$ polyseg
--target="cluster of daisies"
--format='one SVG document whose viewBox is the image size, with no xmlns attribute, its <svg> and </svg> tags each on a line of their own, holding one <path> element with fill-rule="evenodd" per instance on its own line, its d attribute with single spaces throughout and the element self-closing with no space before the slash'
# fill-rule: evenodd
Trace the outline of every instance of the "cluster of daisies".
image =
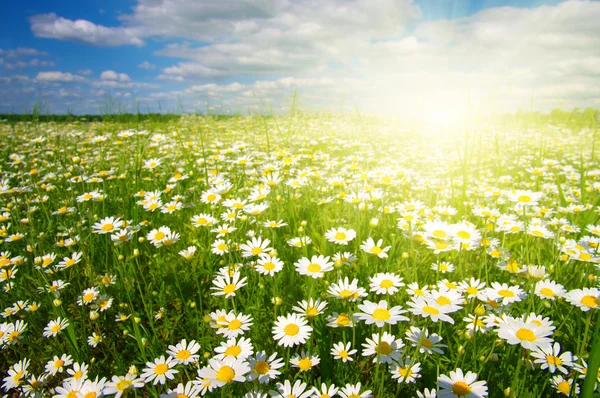
<svg viewBox="0 0 600 398">
<path fill-rule="evenodd" d="M 564 396 L 577 394 L 588 371 L 593 315 L 599 310 L 600 232 L 597 199 L 600 188 L 600 169 L 593 159 L 582 159 L 580 151 L 563 152 L 561 136 L 541 152 L 534 141 L 514 155 L 507 139 L 505 158 L 481 155 L 472 172 L 457 179 L 456 170 L 438 159 L 463 163 L 451 139 L 430 144 L 380 128 L 390 145 L 373 149 L 367 140 L 342 131 L 331 135 L 307 121 L 305 135 L 292 142 L 282 137 L 249 137 L 244 132 L 259 128 L 255 119 L 232 119 L 213 126 L 201 118 L 184 118 L 158 132 L 89 125 L 47 126 L 47 132 L 19 125 L 19 137 L 1 123 L 0 168 L 0 278 L 3 293 L 0 329 L 0 353 L 4 364 L 3 392 L 31 397 L 85 398 L 150 394 L 162 397 L 195 397 L 207 394 L 252 397 L 369 397 L 373 396 L 478 397 L 500 394 L 501 388 L 528 388 L 518 383 L 498 386 L 490 381 L 499 363 L 505 371 L 529 367 L 529 378 Z M 186 281 L 171 280 L 171 274 L 194 281 L 197 291 L 181 290 Z M 584 331 L 574 341 L 564 334 L 572 325 Z M 276 119 L 260 122 L 260 128 L 278 129 Z M 180 341 L 174 345 L 160 346 L 165 334 Z M 497 148 L 498 143 L 482 136 L 482 147 Z M 324 375 L 342 370 L 342 380 Z M 170 295 L 178 289 L 188 303 Z"/>
</svg>

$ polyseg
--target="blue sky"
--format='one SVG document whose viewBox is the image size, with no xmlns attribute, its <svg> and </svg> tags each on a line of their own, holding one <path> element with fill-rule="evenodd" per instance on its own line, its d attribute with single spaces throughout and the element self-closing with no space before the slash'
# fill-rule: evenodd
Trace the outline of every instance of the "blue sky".
<svg viewBox="0 0 600 398">
<path fill-rule="evenodd" d="M 600 106 L 600 49 L 600 3 L 591 1 L 490 0 L 486 1 L 412 0 L 265 0 L 226 2 L 178 0 L 95 1 L 40 1 L 6 2 L 0 15 L 0 112 L 25 112 L 37 101 L 44 101 L 49 112 L 97 113 L 108 95 L 133 109 L 137 102 L 144 109 L 174 109 L 180 105 L 187 111 L 204 109 L 207 103 L 225 113 L 265 107 L 285 108 L 296 88 L 305 107 L 359 107 L 371 112 L 423 114 L 430 107 L 459 111 L 467 94 L 484 108 L 508 111 L 529 106 L 534 92 L 536 109 L 545 110 L 555 107 Z"/>
</svg>

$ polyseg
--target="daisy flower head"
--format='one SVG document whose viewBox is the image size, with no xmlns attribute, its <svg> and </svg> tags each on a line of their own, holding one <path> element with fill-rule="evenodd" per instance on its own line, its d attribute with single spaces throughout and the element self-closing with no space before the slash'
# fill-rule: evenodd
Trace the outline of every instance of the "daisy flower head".
<svg viewBox="0 0 600 398">
<path fill-rule="evenodd" d="M 379 239 L 376 244 L 370 236 L 366 241 L 364 241 L 360 247 L 363 251 L 367 253 L 372 254 L 380 258 L 387 258 L 388 256 L 387 252 L 391 249 L 391 246 L 383 247 L 383 239 Z"/>
<path fill-rule="evenodd" d="M 395 325 L 398 321 L 410 321 L 406 316 L 400 315 L 407 312 L 406 310 L 402 310 L 400 306 L 395 306 L 388 309 L 388 302 L 384 300 L 379 301 L 379 303 L 376 303 L 365 300 L 363 304 L 359 304 L 358 308 L 363 312 L 357 313 L 359 320 L 364 320 L 367 325 L 375 323 L 377 327 L 383 327 L 387 324 Z"/>
<path fill-rule="evenodd" d="M 350 283 L 348 277 L 346 277 L 342 280 L 341 278 L 337 283 L 332 283 L 329 287 L 327 293 L 334 297 L 342 300 L 346 300 L 350 302 L 355 302 L 362 297 L 366 297 L 367 293 L 365 289 L 358 286 L 358 279 L 354 278 Z"/>
<path fill-rule="evenodd" d="M 240 279 L 241 275 L 238 271 L 234 271 L 233 277 L 229 277 L 229 273 L 225 274 L 217 275 L 212 282 L 214 286 L 210 288 L 216 292 L 212 293 L 215 296 L 220 296 L 224 295 L 226 299 L 227 298 L 235 296 L 237 290 L 246 285 L 246 276 Z"/>
<path fill-rule="evenodd" d="M 330 261 L 330 257 L 321 255 L 313 255 L 310 260 L 305 257 L 299 260 L 294 264 L 298 273 L 302 275 L 306 275 L 316 279 L 317 278 L 323 278 L 325 272 L 333 270 L 333 262 Z"/>
<path fill-rule="evenodd" d="M 341 360 L 345 363 L 348 361 L 353 361 L 352 356 L 358 351 L 355 349 L 351 349 L 351 342 L 347 342 L 345 345 L 342 341 L 334 344 L 331 350 L 331 355 L 337 360 Z"/>
<path fill-rule="evenodd" d="M 404 383 L 408 384 L 415 383 L 417 378 L 421 378 L 420 372 L 421 370 L 420 362 L 412 363 L 410 356 L 405 358 L 401 358 L 393 364 L 390 368 L 390 372 L 392 375 L 392 379 L 396 379 L 399 384 Z"/>
<path fill-rule="evenodd" d="M 486 381 L 477 381 L 478 375 L 469 371 L 463 375 L 463 371 L 459 368 L 454 371 L 450 371 L 449 376 L 445 375 L 441 375 L 438 377 L 437 384 L 440 389 L 437 393 L 437 397 L 444 398 L 458 397 L 477 398 L 488 396 Z"/>
<path fill-rule="evenodd" d="M 46 337 L 55 337 L 63 330 L 69 326 L 69 323 L 67 319 L 63 318 L 61 319 L 60 317 L 55 320 L 51 320 L 47 325 L 44 330 L 43 336 Z"/>
<path fill-rule="evenodd" d="M 409 307 L 409 311 L 416 315 L 419 315 L 425 318 L 430 318 L 434 322 L 442 321 L 454 324 L 454 320 L 447 314 L 451 313 L 455 311 L 451 306 L 442 306 L 433 299 L 420 297 L 416 297 L 407 303 Z"/>
<path fill-rule="evenodd" d="M 165 384 L 167 379 L 172 380 L 174 376 L 179 371 L 172 368 L 177 364 L 176 358 L 171 357 L 167 357 L 161 356 L 160 358 L 156 358 L 153 362 L 147 362 L 146 367 L 142 372 L 141 377 L 146 384 L 152 381 L 154 385 L 159 384 Z"/>
<path fill-rule="evenodd" d="M 106 217 L 93 225 L 91 230 L 95 233 L 100 234 L 107 234 L 112 233 L 116 230 L 120 229 L 124 223 L 120 218 L 112 217 Z"/>
<path fill-rule="evenodd" d="M 194 256 L 197 250 L 197 247 L 195 246 L 189 246 L 189 247 L 185 249 L 178 252 L 178 254 L 187 260 L 191 260 Z"/>
<path fill-rule="evenodd" d="M 104 395 L 115 395 L 115 398 L 119 398 L 128 391 L 134 388 L 141 388 L 145 385 L 141 378 L 138 378 L 134 375 L 128 373 L 124 376 L 113 376 L 110 382 L 108 382 L 104 391 Z"/>
<path fill-rule="evenodd" d="M 504 306 L 510 305 L 515 302 L 519 302 L 523 300 L 527 295 L 519 286 L 509 286 L 505 283 L 501 284 L 497 282 L 492 282 L 491 287 L 486 289 L 488 292 L 490 298 L 499 302 Z"/>
<path fill-rule="evenodd" d="M 198 376 L 202 379 L 209 379 L 211 386 L 218 388 L 234 382 L 246 382 L 246 377 L 245 376 L 250 370 L 248 363 L 244 360 L 231 357 L 228 357 L 223 360 L 221 360 L 214 358 L 209 359 L 209 364 L 198 371 Z"/>
<path fill-rule="evenodd" d="M 546 345 L 551 342 L 551 338 L 547 337 L 552 335 L 552 331 L 548 326 L 540 325 L 534 322 L 526 322 L 521 319 L 515 319 L 507 315 L 498 326 L 497 333 L 499 337 L 506 340 L 511 345 L 520 344 L 524 349 L 534 350 L 538 347 Z"/>
<path fill-rule="evenodd" d="M 215 322 L 215 326 L 217 326 L 217 333 L 224 336 L 229 339 L 237 337 L 244 334 L 253 324 L 251 316 L 242 314 L 235 314 L 232 310 L 230 312 L 219 317 Z"/>
<path fill-rule="evenodd" d="M 307 390 L 307 384 L 302 382 L 301 380 L 296 380 L 296 382 L 292 385 L 289 380 L 285 380 L 284 383 L 277 383 L 276 388 L 278 389 L 269 391 L 269 395 L 273 398 L 288 398 L 292 397 L 299 398 L 307 398 L 312 397 L 313 393 L 312 389 Z"/>
<path fill-rule="evenodd" d="M 402 283 L 403 278 L 398 276 L 393 273 L 379 273 L 369 278 L 370 284 L 370 291 L 376 294 L 381 295 L 385 294 L 392 295 L 398 292 L 400 287 L 404 286 L 404 283 Z"/>
<path fill-rule="evenodd" d="M 270 256 L 268 253 L 264 253 L 259 256 L 259 260 L 258 258 L 257 263 L 254 268 L 257 272 L 263 275 L 267 275 L 274 276 L 278 272 L 282 270 L 284 265 L 283 261 L 278 258 L 274 256 Z"/>
<path fill-rule="evenodd" d="M 570 398 L 573 386 L 574 385 L 575 387 L 574 393 L 576 397 L 579 395 L 580 391 L 579 385 L 572 379 L 565 379 L 562 375 L 558 375 L 553 377 L 551 381 L 552 385 L 557 391 L 559 393 Z"/>
<path fill-rule="evenodd" d="M 304 300 L 298 303 L 298 305 L 291 308 L 296 312 L 306 317 L 312 318 L 322 313 L 327 306 L 327 302 L 318 300 L 313 300 L 311 297 L 308 301 Z"/>
<path fill-rule="evenodd" d="M 175 389 L 167 389 L 166 393 L 160 395 L 160 398 L 193 398 L 197 397 L 200 393 L 198 386 L 194 385 L 192 381 L 188 381 L 185 385 L 183 383 L 179 383 Z"/>
<path fill-rule="evenodd" d="M 600 307 L 600 290 L 597 288 L 585 288 L 579 289 L 572 290 L 565 294 L 565 297 L 568 302 L 586 312 L 590 310 L 596 309 Z"/>
<path fill-rule="evenodd" d="M 55 355 L 52 360 L 49 361 L 45 366 L 45 370 L 48 374 L 53 376 L 64 371 L 64 368 L 72 364 L 72 359 L 70 355 L 64 354 L 60 357 Z"/>
<path fill-rule="evenodd" d="M 361 392 L 361 388 L 362 386 L 360 382 L 354 385 L 348 383 L 343 387 L 341 387 L 338 393 L 341 398 L 368 398 L 372 397 L 371 390 L 368 390 Z"/>
<path fill-rule="evenodd" d="M 229 339 L 225 342 L 222 342 L 219 347 L 216 347 L 214 351 L 218 354 L 213 357 L 220 360 L 228 358 L 243 359 L 247 358 L 253 354 L 253 347 L 250 339 L 248 338 L 240 337 L 238 341 L 234 338 Z"/>
<path fill-rule="evenodd" d="M 342 313 L 332 312 L 331 315 L 326 318 L 328 328 L 329 327 L 335 328 L 342 327 L 354 327 L 355 321 L 358 319 L 357 314 L 353 314 L 351 318 L 347 313 Z"/>
<path fill-rule="evenodd" d="M 543 280 L 536 283 L 535 290 L 535 294 L 540 298 L 546 300 L 555 300 L 565 295 L 566 291 L 563 286 L 553 281 L 549 280 Z"/>
<path fill-rule="evenodd" d="M 434 354 L 432 353 L 442 354 L 444 353 L 443 348 L 447 348 L 447 345 L 441 344 L 442 338 L 438 335 L 434 333 L 430 335 L 427 328 L 421 329 L 412 325 L 409 330 L 406 331 L 406 336 L 407 340 L 411 342 L 413 347 L 419 347 L 419 352 L 421 353 Z"/>
<path fill-rule="evenodd" d="M 263 239 L 260 237 L 252 237 L 252 239 L 248 241 L 244 244 L 240 245 L 240 249 L 242 250 L 242 257 L 249 257 L 258 256 L 264 253 L 267 253 L 273 250 L 273 248 L 269 247 L 270 243 L 271 243 L 269 239 Z"/>
<path fill-rule="evenodd" d="M 258 380 L 260 384 L 268 383 L 277 378 L 281 373 L 278 369 L 282 368 L 284 365 L 283 359 L 277 357 L 277 352 L 268 357 L 264 350 L 248 358 L 249 366 L 251 370 L 247 377 L 249 381 Z"/>
<path fill-rule="evenodd" d="M 542 370 L 548 369 L 552 374 L 558 369 L 562 374 L 568 375 L 569 371 L 567 368 L 571 368 L 574 364 L 573 362 L 574 358 L 571 352 L 567 351 L 560 354 L 561 347 L 557 341 L 552 345 L 548 344 L 537 348 L 530 353 L 535 358 L 534 363 L 539 364 Z"/>
<path fill-rule="evenodd" d="M 320 389 L 316 387 L 313 387 L 312 392 L 311 398 L 328 398 L 336 396 L 339 390 L 339 388 L 332 384 L 328 386 L 324 383 L 322 383 Z"/>
<path fill-rule="evenodd" d="M 346 245 L 356 237 L 356 232 L 353 230 L 340 227 L 338 228 L 333 228 L 329 230 L 325 233 L 325 238 L 330 242 L 340 245 Z"/>
<path fill-rule="evenodd" d="M 168 356 L 174 359 L 177 364 L 187 365 L 195 363 L 199 359 L 199 355 L 196 354 L 200 350 L 200 346 L 194 339 L 188 343 L 184 338 L 179 344 L 169 346 L 167 352 Z"/>
<path fill-rule="evenodd" d="M 305 372 L 316 366 L 320 363 L 320 359 L 318 355 L 314 355 L 309 352 L 302 351 L 301 353 L 296 355 L 289 360 L 293 367 L 298 368 L 300 372 Z"/>
<path fill-rule="evenodd" d="M 373 363 L 376 363 L 379 359 L 379 363 L 388 363 L 390 364 L 401 359 L 402 355 L 402 348 L 405 346 L 401 339 L 396 339 L 396 337 L 387 332 L 383 332 L 382 334 L 374 333 L 371 338 L 367 338 L 365 343 L 362 344 L 363 349 L 362 356 L 374 356 Z"/>
<path fill-rule="evenodd" d="M 277 340 L 279 344 L 285 347 L 290 347 L 301 344 L 304 344 L 309 337 L 313 330 L 313 329 L 305 318 L 297 314 L 289 314 L 285 316 L 278 316 L 272 331 L 275 340 Z"/>
<path fill-rule="evenodd" d="M 95 332 L 93 332 L 91 336 L 88 337 L 87 341 L 90 346 L 96 348 L 99 343 L 103 341 L 103 336 L 102 334 L 98 334 Z"/>
<path fill-rule="evenodd" d="M 202 213 L 201 214 L 193 216 L 191 219 L 192 225 L 197 228 L 200 227 L 208 227 L 214 225 L 218 220 L 210 214 Z"/>
</svg>

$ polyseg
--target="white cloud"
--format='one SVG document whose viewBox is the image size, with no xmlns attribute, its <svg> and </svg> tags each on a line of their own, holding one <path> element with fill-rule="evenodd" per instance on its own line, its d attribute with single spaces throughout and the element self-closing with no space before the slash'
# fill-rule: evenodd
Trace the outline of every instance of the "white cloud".
<svg viewBox="0 0 600 398">
<path fill-rule="evenodd" d="M 143 61 L 142 63 L 138 64 L 138 68 L 148 70 L 152 70 L 156 68 L 156 65 L 153 64 L 147 61 Z"/>
<path fill-rule="evenodd" d="M 32 29 L 36 35 L 99 45 L 142 45 L 144 40 L 159 39 L 167 44 L 154 55 L 173 58 L 173 64 L 160 70 L 157 79 L 184 86 L 181 90 L 148 94 L 152 98 L 182 97 L 191 103 L 217 97 L 234 104 L 234 97 L 245 103 L 259 97 L 281 100 L 296 88 L 314 103 L 334 103 L 341 99 L 351 107 L 358 106 L 374 111 L 399 112 L 423 112 L 425 108 L 449 106 L 458 111 L 466 106 L 467 96 L 471 97 L 471 106 L 505 111 L 529 106 L 533 92 L 536 109 L 547 109 L 557 106 L 585 106 L 599 96 L 600 72 L 600 2 L 577 0 L 530 8 L 505 7 L 489 8 L 470 16 L 452 20 L 421 20 L 421 9 L 410 0 L 379 0 L 376 5 L 370 0 L 268 0 L 225 2 L 202 0 L 139 0 L 130 13 L 121 17 L 121 27 L 106 27 L 87 21 L 72 21 L 49 14 L 30 18 Z M 142 87 L 113 71 L 105 71 L 94 85 L 115 88 Z M 148 71 L 155 67 L 149 60 L 137 66 Z"/>
<path fill-rule="evenodd" d="M 112 70 L 106 70 L 108 71 L 103 71 L 100 76 L 100 80 L 105 81 L 114 81 L 125 82 L 129 82 L 132 80 L 131 79 L 127 74 L 123 73 L 118 73 Z"/>
<path fill-rule="evenodd" d="M 36 37 L 60 39 L 94 45 L 109 46 L 114 46 L 129 45 L 142 46 L 144 43 L 136 34 L 134 30 L 123 27 L 109 27 L 98 25 L 86 20 L 71 20 L 58 16 L 54 13 L 35 15 L 29 18 L 31 29 Z"/>
<path fill-rule="evenodd" d="M 47 72 L 39 72 L 36 77 L 37 81 L 45 82 L 62 83 L 78 82 L 82 82 L 87 81 L 85 77 L 66 72 L 54 71 Z"/>
<path fill-rule="evenodd" d="M 0 55 L 5 55 L 9 58 L 21 57 L 34 56 L 47 56 L 49 53 L 41 51 L 32 48 L 28 48 L 18 47 L 19 48 L 4 50 L 0 48 Z"/>
</svg>

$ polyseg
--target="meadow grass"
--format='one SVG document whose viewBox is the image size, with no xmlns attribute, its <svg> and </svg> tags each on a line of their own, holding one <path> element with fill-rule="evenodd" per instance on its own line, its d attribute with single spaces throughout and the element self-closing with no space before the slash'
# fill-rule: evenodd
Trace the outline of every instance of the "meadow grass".
<svg viewBox="0 0 600 398">
<path fill-rule="evenodd" d="M 595 395 L 600 357 L 599 218 L 600 169 L 596 152 L 597 116 L 583 113 L 477 121 L 453 133 L 374 118 L 309 114 L 296 110 L 285 116 L 118 116 L 97 120 L 36 118 L 28 121 L 8 117 L 0 126 L 0 207 L 2 310 L 0 359 L 4 392 L 30 396 L 89 397 L 106 395 L 150 397 L 236 396 L 379 396 L 442 396 L 529 397 Z"/>
</svg>

